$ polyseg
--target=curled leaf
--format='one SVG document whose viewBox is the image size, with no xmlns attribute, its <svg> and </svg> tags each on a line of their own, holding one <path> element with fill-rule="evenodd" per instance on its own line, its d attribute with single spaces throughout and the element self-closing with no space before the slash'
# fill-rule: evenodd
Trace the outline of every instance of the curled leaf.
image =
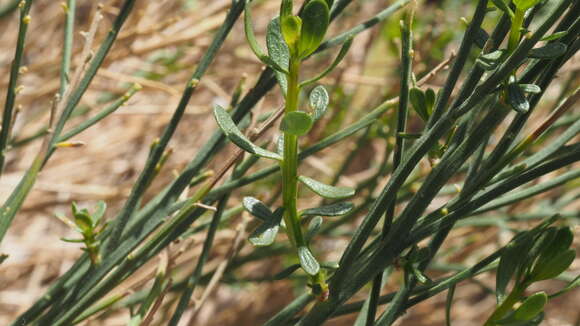
<svg viewBox="0 0 580 326">
<path fill-rule="evenodd" d="M 319 120 L 325 113 L 327 109 L 329 102 L 329 96 L 326 90 L 323 86 L 319 85 L 320 86 L 315 87 L 310 94 L 309 99 L 310 106 L 313 110 L 313 113 L 312 117 L 314 121 Z"/>
</svg>

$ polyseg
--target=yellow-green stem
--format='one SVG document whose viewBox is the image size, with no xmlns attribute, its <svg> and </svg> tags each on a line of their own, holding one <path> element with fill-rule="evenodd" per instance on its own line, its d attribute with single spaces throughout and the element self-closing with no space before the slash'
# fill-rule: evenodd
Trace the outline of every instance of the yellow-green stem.
<svg viewBox="0 0 580 326">
<path fill-rule="evenodd" d="M 510 32 L 508 44 L 508 54 L 511 54 L 517 47 L 520 40 L 521 33 L 521 29 L 523 25 L 525 11 L 518 9 L 516 9 L 514 17 L 512 19 L 511 29 Z"/>
<path fill-rule="evenodd" d="M 303 246 L 307 246 L 302 230 L 298 213 L 297 203 L 298 193 L 298 177 L 297 173 L 298 167 L 298 137 L 284 132 L 284 156 L 281 165 L 283 181 L 283 194 L 284 220 L 286 225 L 288 236 L 292 244 L 296 249 Z M 300 88 L 299 84 L 300 60 L 296 58 L 291 58 L 289 65 L 288 85 L 286 99 L 285 114 L 298 110 L 298 104 Z M 310 277 L 312 284 L 319 284 L 324 291 L 327 287 L 323 275 L 320 271 L 318 274 Z"/>
<path fill-rule="evenodd" d="M 297 248 L 305 245 L 304 239 L 300 225 L 297 209 L 297 170 L 298 166 L 297 151 L 297 136 L 286 133 L 284 135 L 284 158 L 282 163 L 283 189 L 284 220 L 287 228 L 289 237 L 291 242 Z M 297 60 L 291 60 L 289 69 L 288 84 L 286 99 L 285 113 L 296 111 L 298 107 L 298 102 L 299 90 L 298 81 L 300 62 Z"/>
</svg>

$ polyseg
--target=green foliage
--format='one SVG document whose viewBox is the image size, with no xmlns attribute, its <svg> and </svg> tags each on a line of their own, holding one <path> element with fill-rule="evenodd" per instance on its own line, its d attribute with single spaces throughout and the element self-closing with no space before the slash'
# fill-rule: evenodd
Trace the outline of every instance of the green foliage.
<svg viewBox="0 0 580 326">
<path fill-rule="evenodd" d="M 300 39 L 298 42 L 297 55 L 301 58 L 305 58 L 316 50 L 324 38 L 329 24 L 330 14 L 328 3 L 324 0 L 310 0 L 305 6 L 301 15 L 302 23 L 302 27 L 300 35 Z"/>
<path fill-rule="evenodd" d="M 218 105 L 214 105 L 214 116 L 219 127 L 230 140 L 244 150 L 252 154 L 258 155 L 258 156 L 275 160 L 281 160 L 282 156 L 264 149 L 254 144 L 242 134 L 242 133 L 237 127 L 225 109 Z"/>
<path fill-rule="evenodd" d="M 299 176 L 299 180 L 306 186 L 315 193 L 319 195 L 324 198 L 331 199 L 342 199 L 351 197 L 355 194 L 355 190 L 347 187 L 336 187 L 325 184 L 308 177 L 304 176 Z"/>
<path fill-rule="evenodd" d="M 197 286 L 208 282 L 213 275 L 224 275 L 224 284 L 254 283 L 286 278 L 296 273 L 296 283 L 304 281 L 312 289 L 283 308 L 264 325 L 321 325 L 335 317 L 358 311 L 367 324 L 390 325 L 409 308 L 449 289 L 446 311 L 449 320 L 456 285 L 497 269 L 496 288 L 498 303 L 485 325 L 538 325 L 550 300 L 577 288 L 580 279 L 565 272 L 575 258 L 569 225 L 573 226 L 578 212 L 568 212 L 578 171 L 580 148 L 575 140 L 580 128 L 574 106 L 579 96 L 572 79 L 553 88 L 577 44 L 577 3 L 559 0 L 537 11 L 538 1 L 516 1 L 513 13 L 507 1 L 493 0 L 501 15 L 490 14 L 487 0 L 478 2 L 464 32 L 441 24 L 424 35 L 431 15 L 416 15 L 408 8 L 400 31 L 397 18 L 387 19 L 409 2 L 400 0 L 347 31 L 337 25 L 337 36 L 324 41 L 331 18 L 339 16 L 353 1 L 308 0 L 297 17 L 291 0 L 281 2 L 279 17 L 271 20 L 266 33 L 266 54 L 254 34 L 249 1 L 232 1 L 223 22 L 198 63 L 169 122 L 153 146 L 125 202 L 106 227 L 103 204 L 93 212 L 73 206 L 69 223 L 80 235 L 86 253 L 11 325 L 72 325 L 106 310 L 131 309 L 131 324 L 142 323 L 147 312 L 168 295 L 164 310 L 171 315 L 170 326 L 178 325 L 187 310 Z M 250 48 L 266 66 L 246 93 L 235 89 L 229 110 L 216 106 L 213 112 L 219 127 L 176 176 L 157 181 L 167 184 L 151 195 L 146 191 L 158 175 L 169 145 L 201 78 L 211 68 L 218 53 L 245 9 L 244 26 Z M 355 35 L 384 22 L 391 45 L 399 43 L 401 66 L 400 88 L 386 83 L 361 106 L 358 98 L 350 98 L 349 88 L 340 82 L 327 87 L 315 86 L 306 97 L 300 93 L 329 73 L 344 59 Z M 0 216 L 0 239 L 4 237 L 39 175 L 61 142 L 113 112 L 113 108 L 72 128 L 67 124 L 108 54 L 136 1 L 124 0 L 104 40 L 94 54 L 56 120 L 41 151 L 2 208 Z M 119 296 L 109 296 L 118 286 L 176 241 L 194 236 L 205 241 L 194 271 L 187 273 L 157 273 L 155 281 L 120 301 Z M 238 127 L 278 80 L 283 92 L 285 108 L 276 154 L 253 143 L 262 133 L 246 137 Z M 516 234 L 510 243 L 473 264 L 471 258 L 452 266 L 445 264 L 451 230 L 464 227 L 494 229 Z M 256 217 L 248 241 L 259 248 L 235 251 L 224 273 L 205 263 L 215 246 L 216 233 L 244 208 Z M 300 175 L 300 161 L 312 155 L 324 155 L 325 168 L 334 172 L 329 185 Z M 433 58 L 457 47 L 457 54 L 446 73 L 436 73 L 437 93 L 413 76 L 427 76 L 436 63 Z M 362 159 L 370 171 L 351 189 L 335 185 L 357 159 Z M 306 69 L 302 62 L 334 46 L 342 46 L 333 62 L 324 69 Z M 266 267 L 276 255 L 288 255 L 282 272 L 273 269 L 244 280 L 238 270 L 252 270 L 253 261 Z M 524 296 L 531 284 L 553 278 L 568 282 L 556 293 Z M 325 262 L 317 252 L 334 246 L 319 245 L 321 236 L 330 243 L 339 237 L 348 242 L 345 249 L 335 249 L 330 256 L 340 255 L 339 263 Z M 22 64 L 27 24 L 22 17 L 13 67 Z M 562 191 L 542 202 L 508 208 L 512 205 L 563 185 Z M 259 198 L 266 183 L 268 202 L 281 203 L 271 208 L 254 197 L 236 198 L 238 188 Z M 224 161 L 223 143 L 228 140 L 250 154 L 244 159 L 241 150 Z M 353 301 L 379 274 L 384 278 L 373 287 L 366 303 Z M 309 135 L 312 124 L 330 111 L 329 126 Z M 562 104 L 551 108 L 543 96 L 555 91 Z M 370 158 L 360 153 L 379 144 L 385 148 Z M 333 200 L 307 198 L 298 181 L 321 197 Z M 409 104 L 425 123 L 411 123 L 415 117 L 406 117 Z M 350 139 L 344 150 L 328 150 L 333 144 Z M 563 212 L 532 228 L 526 227 L 555 212 Z M 24 1 L 19 14 L 26 15 L 33 1 Z M 274 165 L 255 164 L 261 157 L 275 160 Z M 186 201 L 179 201 L 190 185 L 196 185 Z M 209 163 L 224 169 L 212 176 Z M 5 106 L 4 117 L 11 116 L 12 101 Z M 171 67 L 174 72 L 192 66 L 188 63 Z M 385 294 L 382 286 L 387 283 L 397 291 Z M 59 73 L 63 78 L 69 73 L 64 61 Z M 351 203 L 333 201 L 356 196 Z M 413 45 L 412 40 L 420 40 L 430 46 Z M 301 208 L 300 201 L 307 201 L 312 208 Z M 280 198 L 272 184 L 282 187 Z M 381 103 L 369 110 L 365 103 Z M 4 141 L 11 131 L 3 127 Z M 276 122 L 268 120 L 262 131 Z M 3 119 L 3 124 L 12 125 L 12 119 Z M 288 237 L 277 237 L 281 228 Z M 519 112 L 512 115 L 507 105 Z M 117 107 L 127 101 L 123 95 Z M 377 305 L 389 302 L 385 310 Z"/>
<path fill-rule="evenodd" d="M 74 201 L 71 205 L 71 209 L 73 217 L 72 221 L 63 216 L 58 216 L 58 218 L 81 234 L 82 238 L 78 239 L 72 239 L 62 238 L 63 241 L 75 243 L 84 243 L 85 247 L 81 249 L 88 253 L 93 265 L 99 265 L 101 262 L 101 241 L 98 239 L 105 229 L 107 224 L 105 223 L 103 218 L 107 205 L 102 201 L 98 202 L 94 212 L 92 214 L 86 209 L 79 209 Z"/>
<path fill-rule="evenodd" d="M 303 136 L 309 132 L 313 124 L 313 120 L 311 116 L 304 112 L 300 111 L 295 111 L 291 112 L 288 112 L 283 118 L 280 126 L 280 130 L 287 134 L 298 136 Z"/>
</svg>

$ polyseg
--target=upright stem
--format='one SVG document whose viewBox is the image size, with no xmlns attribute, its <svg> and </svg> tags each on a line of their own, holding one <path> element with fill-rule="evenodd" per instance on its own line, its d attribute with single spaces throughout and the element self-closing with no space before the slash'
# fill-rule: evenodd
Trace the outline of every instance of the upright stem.
<svg viewBox="0 0 580 326">
<path fill-rule="evenodd" d="M 516 49 L 518 44 L 520 40 L 520 30 L 523 25 L 525 11 L 518 9 L 517 8 L 515 14 L 512 20 L 511 30 L 510 31 L 508 45 L 508 53 L 511 54 Z"/>
<path fill-rule="evenodd" d="M 306 245 L 302 232 L 299 220 L 297 208 L 297 191 L 298 145 L 297 136 L 286 133 L 284 135 L 284 158 L 281 164 L 283 180 L 283 193 L 284 219 L 290 240 L 296 248 Z M 286 102 L 285 113 L 296 111 L 298 107 L 299 88 L 298 79 L 299 75 L 300 61 L 295 59 L 291 59 L 289 70 L 287 95 L 286 96 Z"/>
</svg>

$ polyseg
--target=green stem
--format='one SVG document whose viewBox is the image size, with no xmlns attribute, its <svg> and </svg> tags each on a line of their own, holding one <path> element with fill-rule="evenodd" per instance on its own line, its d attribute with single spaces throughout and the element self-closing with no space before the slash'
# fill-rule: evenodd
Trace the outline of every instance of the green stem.
<svg viewBox="0 0 580 326">
<path fill-rule="evenodd" d="M 298 141 L 297 136 L 286 133 L 284 135 L 284 159 L 281 165 L 282 169 L 283 183 L 283 203 L 285 211 L 284 218 L 290 240 L 296 248 L 306 245 L 302 232 L 299 220 L 297 208 L 297 188 L 298 148 Z M 300 64 L 300 60 L 292 59 L 290 63 L 288 81 L 288 88 L 286 98 L 286 102 L 285 113 L 296 111 L 298 107 L 299 87 L 298 81 Z"/>
<path fill-rule="evenodd" d="M 523 25 L 524 17 L 525 12 L 517 8 L 515 14 L 512 20 L 511 30 L 510 31 L 508 45 L 508 54 L 511 54 L 517 47 L 520 40 L 520 31 Z"/>
</svg>

